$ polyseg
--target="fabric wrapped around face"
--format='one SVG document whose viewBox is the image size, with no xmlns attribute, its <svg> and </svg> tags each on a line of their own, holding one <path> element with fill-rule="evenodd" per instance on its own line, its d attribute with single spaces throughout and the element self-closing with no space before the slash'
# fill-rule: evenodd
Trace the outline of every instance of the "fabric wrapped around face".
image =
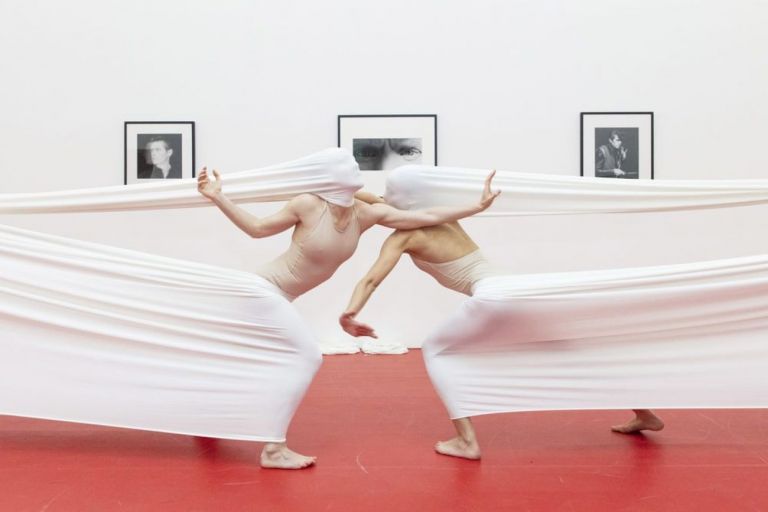
<svg viewBox="0 0 768 512">
<path fill-rule="evenodd" d="M 236 202 L 286 201 L 302 193 L 311 193 L 321 197 L 330 203 L 346 207 L 354 203 L 354 193 L 363 186 L 358 165 L 349 151 L 339 148 L 330 148 L 292 161 L 258 169 L 224 174 L 226 196 Z M 140 184 L 43 193 L 0 194 L 0 214 L 80 212 L 99 212 L 129 210 L 147 210 L 209 206 L 211 202 L 198 193 L 196 178 L 177 180 L 150 180 Z"/>
<path fill-rule="evenodd" d="M 645 212 L 743 206 L 768 202 L 768 180 L 733 180 L 677 181 L 637 180 L 560 176 L 497 171 L 491 188 L 502 192 L 490 209 L 480 215 L 529 215 Z M 488 170 L 463 168 L 409 165 L 395 168 L 387 177 L 385 199 L 388 203 L 400 209 L 411 210 L 443 205 L 448 206 L 472 204 L 480 196 Z"/>
</svg>

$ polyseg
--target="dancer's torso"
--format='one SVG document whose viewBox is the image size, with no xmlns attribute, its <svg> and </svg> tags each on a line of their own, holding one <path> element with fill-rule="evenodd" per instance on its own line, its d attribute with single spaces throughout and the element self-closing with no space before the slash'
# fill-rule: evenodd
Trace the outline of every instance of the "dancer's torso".
<svg viewBox="0 0 768 512">
<path fill-rule="evenodd" d="M 420 269 L 434 277 L 442 286 L 467 295 L 472 295 L 473 285 L 480 280 L 497 274 L 478 249 L 462 257 L 451 261 L 440 263 L 430 263 L 411 256 L 414 263 Z"/>
<path fill-rule="evenodd" d="M 256 273 L 276 285 L 291 298 L 295 298 L 320 284 L 332 276 L 336 269 L 353 254 L 358 244 L 361 231 L 355 206 L 353 209 L 350 220 L 344 229 L 337 229 L 327 203 L 324 203 L 323 209 L 318 220 L 311 230 L 292 240 L 288 250 L 276 259 L 258 269 Z"/>
<path fill-rule="evenodd" d="M 417 267 L 435 278 L 442 286 L 464 294 L 471 295 L 473 285 L 479 280 L 498 274 L 481 253 L 478 247 L 456 222 L 421 230 L 409 243 L 410 248 L 408 252 Z"/>
</svg>

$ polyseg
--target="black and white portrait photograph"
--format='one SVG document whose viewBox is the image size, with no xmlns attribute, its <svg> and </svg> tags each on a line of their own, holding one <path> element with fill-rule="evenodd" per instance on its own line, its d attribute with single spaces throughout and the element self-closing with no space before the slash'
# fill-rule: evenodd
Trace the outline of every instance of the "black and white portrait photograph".
<svg viewBox="0 0 768 512">
<path fill-rule="evenodd" d="M 350 150 L 362 171 L 381 171 L 390 170 L 403 165 L 412 164 L 437 165 L 437 148 L 436 115 L 339 115 L 338 120 L 338 146 Z"/>
<path fill-rule="evenodd" d="M 632 179 L 653 179 L 653 113 L 581 113 L 581 175 L 605 178 Z"/>
<path fill-rule="evenodd" d="M 126 122 L 124 133 L 125 162 L 124 183 L 129 184 L 147 182 L 151 180 L 169 180 L 195 177 L 194 150 L 194 122 Z"/>
</svg>

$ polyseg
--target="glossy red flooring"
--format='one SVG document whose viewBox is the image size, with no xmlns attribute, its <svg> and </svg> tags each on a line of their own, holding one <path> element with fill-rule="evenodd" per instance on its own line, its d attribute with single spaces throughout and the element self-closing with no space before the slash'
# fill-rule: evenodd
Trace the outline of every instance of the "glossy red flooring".
<svg viewBox="0 0 768 512">
<path fill-rule="evenodd" d="M 609 433 L 608 426 L 631 417 L 626 411 L 522 413 L 480 417 L 476 423 L 485 457 L 479 463 L 439 456 L 430 449 L 435 440 L 453 435 L 451 427 L 424 371 L 419 350 L 404 356 L 333 356 L 327 358 L 295 420 L 289 439 L 294 449 L 319 456 L 318 467 L 302 471 L 262 470 L 257 463 L 260 446 L 256 443 L 200 440 L 191 437 L 6 417 L 0 419 L 0 512 L 110 511 L 481 511 L 768 511 L 768 410 L 728 410 L 662 411 L 668 427 L 662 432 L 637 437 Z"/>
</svg>

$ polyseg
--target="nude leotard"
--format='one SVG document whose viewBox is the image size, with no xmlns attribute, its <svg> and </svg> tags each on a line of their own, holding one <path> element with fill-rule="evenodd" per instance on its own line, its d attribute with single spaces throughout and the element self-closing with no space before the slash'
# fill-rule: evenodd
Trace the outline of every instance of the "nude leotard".
<svg viewBox="0 0 768 512">
<path fill-rule="evenodd" d="M 292 300 L 330 278 L 339 266 L 353 254 L 358 244 L 360 229 L 356 211 L 353 206 L 353 212 L 349 223 L 343 231 L 336 228 L 326 202 L 323 211 L 314 229 L 301 239 L 292 241 L 287 251 L 274 260 L 260 267 L 255 273 L 276 285 Z"/>
<path fill-rule="evenodd" d="M 478 280 L 498 274 L 478 249 L 462 257 L 451 261 L 440 263 L 430 263 L 410 256 L 417 267 L 434 277 L 442 286 L 467 295 L 472 295 L 472 287 Z"/>
</svg>

